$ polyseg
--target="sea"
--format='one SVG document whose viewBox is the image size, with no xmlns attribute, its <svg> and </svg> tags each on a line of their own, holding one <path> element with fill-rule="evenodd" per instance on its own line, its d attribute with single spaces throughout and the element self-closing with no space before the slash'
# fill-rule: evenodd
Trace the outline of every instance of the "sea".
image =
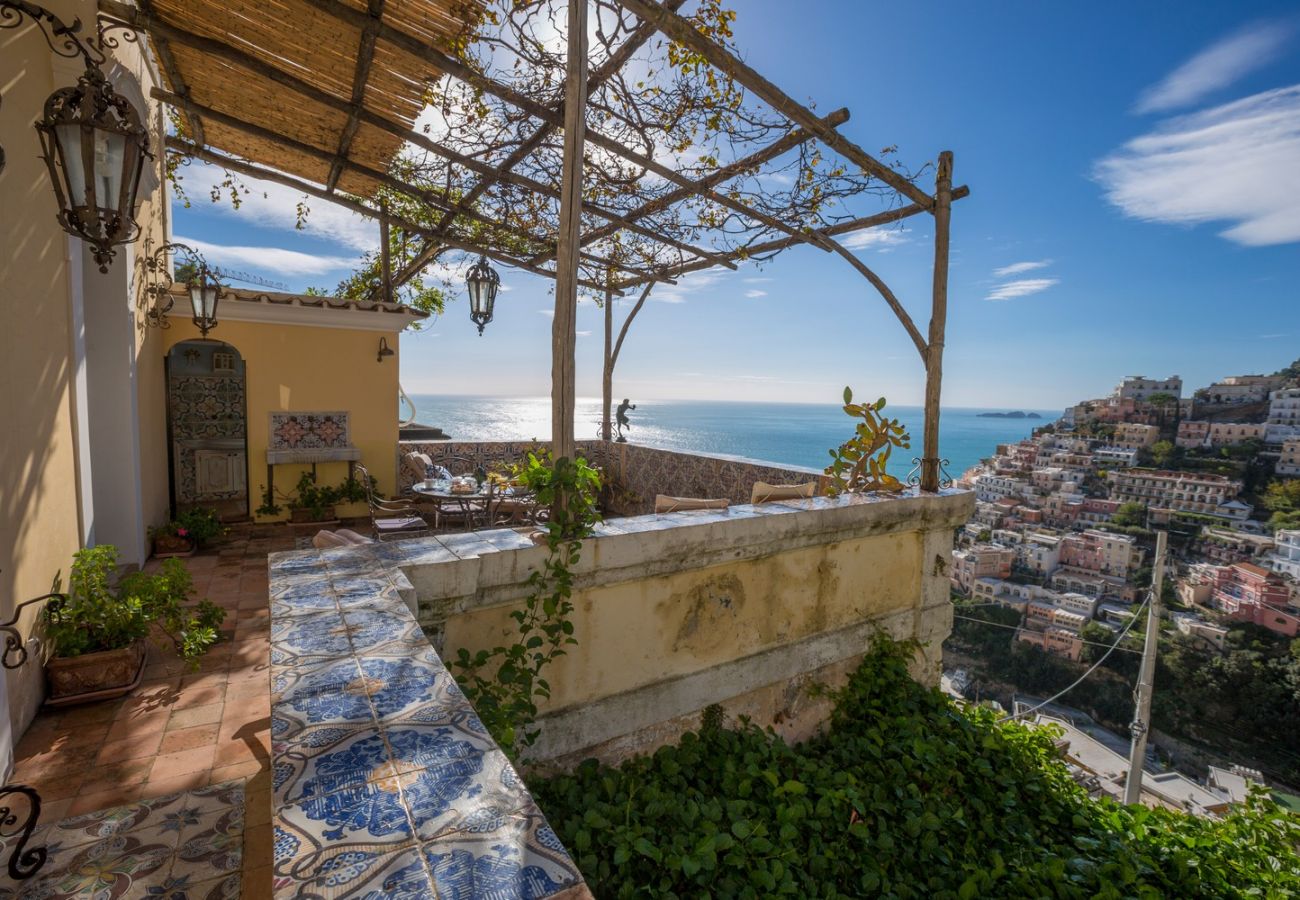
<svg viewBox="0 0 1300 900">
<path fill-rule="evenodd" d="M 639 400 L 628 415 L 631 425 L 625 432 L 629 441 L 671 450 L 727 455 L 780 464 L 823 469 L 830 460 L 829 451 L 853 435 L 854 423 L 838 405 L 723 401 Z M 550 397 L 483 397 L 436 395 L 412 395 L 419 423 L 438 426 L 454 440 L 479 441 L 550 439 Z M 943 407 L 940 420 L 940 453 L 949 461 L 948 472 L 955 478 L 995 451 L 997 444 L 1015 442 L 1029 436 L 1034 428 L 1059 419 L 1061 410 L 1022 410 L 1042 417 L 1017 419 L 980 417 L 980 413 L 1013 411 L 1009 409 Z M 884 413 L 901 421 L 912 438 L 910 450 L 895 449 L 889 472 L 902 479 L 921 452 L 923 409 L 917 406 L 887 406 Z M 598 438 L 602 406 L 598 398 L 579 398 L 576 403 L 577 439 Z"/>
</svg>

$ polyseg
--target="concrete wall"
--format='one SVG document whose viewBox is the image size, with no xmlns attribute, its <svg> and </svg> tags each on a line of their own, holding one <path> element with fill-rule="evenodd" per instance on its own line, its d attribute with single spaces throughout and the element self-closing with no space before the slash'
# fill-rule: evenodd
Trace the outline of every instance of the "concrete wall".
<svg viewBox="0 0 1300 900">
<path fill-rule="evenodd" d="M 348 410 L 353 444 L 362 450 L 362 462 L 379 483 L 379 490 L 388 494 L 396 490 L 394 448 L 397 444 L 398 354 L 376 362 L 377 345 L 384 336 L 390 348 L 399 351 L 398 332 L 310 326 L 310 310 L 304 310 L 303 326 L 222 320 L 218 306 L 218 326 L 209 335 L 236 347 L 246 364 L 249 487 L 252 508 L 258 507 L 267 476 L 266 465 L 270 411 Z M 172 315 L 164 349 L 201 336 L 191 321 L 180 314 Z M 278 491 L 291 492 L 305 466 L 276 465 L 274 479 Z M 318 476 L 323 483 L 338 484 L 347 474 L 346 462 L 318 463 Z M 342 515 L 366 515 L 365 503 L 339 507 Z M 161 401 L 157 414 L 165 416 L 165 400 Z M 279 518 L 288 518 L 287 508 Z"/>
<path fill-rule="evenodd" d="M 812 679 L 840 680 L 857 663 L 877 629 L 928 643 L 917 664 L 918 677 L 937 683 L 941 644 L 952 626 L 947 574 L 953 529 L 970 517 L 974 494 L 950 491 L 940 496 L 846 497 L 612 520 L 583 547 L 574 591 L 576 646 L 546 673 L 554 692 L 542 719 L 542 735 L 531 756 L 565 765 L 592 753 L 610 760 L 651 749 L 696 725 L 698 711 L 715 702 L 797 739 L 811 733 L 824 720 L 825 707 L 811 701 L 802 688 Z M 498 550 L 485 535 L 467 535 L 455 558 L 402 567 L 418 594 L 418 620 L 448 660 L 462 647 L 473 651 L 511 641 L 516 633 L 510 614 L 528 593 L 526 578 L 544 557 L 542 548 Z"/>
</svg>

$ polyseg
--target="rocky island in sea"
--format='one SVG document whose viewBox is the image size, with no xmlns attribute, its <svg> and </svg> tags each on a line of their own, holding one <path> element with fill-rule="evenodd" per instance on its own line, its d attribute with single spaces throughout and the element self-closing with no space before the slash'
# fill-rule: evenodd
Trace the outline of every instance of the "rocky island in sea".
<svg viewBox="0 0 1300 900">
<path fill-rule="evenodd" d="M 1011 412 L 985 412 L 977 414 L 978 417 L 993 418 L 1016 419 L 1042 419 L 1041 415 L 1035 412 L 1013 411 Z"/>
</svg>

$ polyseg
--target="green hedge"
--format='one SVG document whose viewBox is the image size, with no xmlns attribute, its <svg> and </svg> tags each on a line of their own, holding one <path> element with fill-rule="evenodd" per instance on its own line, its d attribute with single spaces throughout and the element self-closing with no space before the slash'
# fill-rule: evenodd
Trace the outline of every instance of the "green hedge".
<svg viewBox="0 0 1300 900">
<path fill-rule="evenodd" d="M 716 719 L 672 746 L 614 769 L 588 760 L 573 773 L 531 783 L 535 795 L 598 897 L 875 897 L 920 898 L 1035 897 L 1290 897 L 1300 892 L 1299 823 L 1262 798 L 1249 809 L 1219 821 L 1088 800 L 1055 756 L 1049 734 L 997 721 L 990 711 L 962 712 L 940 693 L 917 686 L 907 675 L 908 647 L 880 640 L 837 699 L 828 735 L 794 746 L 743 722 L 726 729 Z"/>
</svg>

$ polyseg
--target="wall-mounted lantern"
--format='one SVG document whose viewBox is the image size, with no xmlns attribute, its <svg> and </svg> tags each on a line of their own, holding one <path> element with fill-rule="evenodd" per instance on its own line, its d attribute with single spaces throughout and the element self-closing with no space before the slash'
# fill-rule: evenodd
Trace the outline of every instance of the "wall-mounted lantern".
<svg viewBox="0 0 1300 900">
<path fill-rule="evenodd" d="M 470 302 L 471 319 L 478 327 L 478 331 L 481 337 L 486 324 L 492 321 L 495 301 L 500 282 L 499 274 L 490 266 L 485 255 L 481 255 L 479 261 L 471 267 L 467 275 L 467 286 Z"/>
<path fill-rule="evenodd" d="M 22 0 L 0 0 L 0 28 L 17 28 L 25 15 L 37 24 L 53 52 L 65 58 L 82 57 L 87 67 L 75 85 L 56 90 L 45 102 L 43 116 L 35 125 L 59 205 L 57 219 L 64 230 L 88 243 L 101 272 L 106 272 L 116 253 L 114 246 L 134 241 L 141 231 L 133 215 L 144 158 L 151 156 L 147 132 L 135 107 L 115 91 L 100 67 L 107 59 L 101 48 L 80 38 L 81 23 L 78 18 L 68 25 L 42 6 Z"/>
<path fill-rule="evenodd" d="M 377 355 L 377 362 L 382 363 L 385 358 L 393 356 L 395 352 L 387 343 L 386 337 L 380 337 L 379 347 Z"/>
<path fill-rule="evenodd" d="M 150 308 L 145 312 L 148 325 L 164 328 L 169 327 L 167 317 L 174 305 L 171 289 L 178 282 L 186 285 L 192 307 L 192 320 L 204 338 L 217 323 L 216 313 L 223 286 L 200 252 L 182 243 L 166 243 L 145 259 L 145 269 L 150 281 L 144 290 L 150 298 Z M 173 267 L 173 255 L 176 259 Z"/>
</svg>

